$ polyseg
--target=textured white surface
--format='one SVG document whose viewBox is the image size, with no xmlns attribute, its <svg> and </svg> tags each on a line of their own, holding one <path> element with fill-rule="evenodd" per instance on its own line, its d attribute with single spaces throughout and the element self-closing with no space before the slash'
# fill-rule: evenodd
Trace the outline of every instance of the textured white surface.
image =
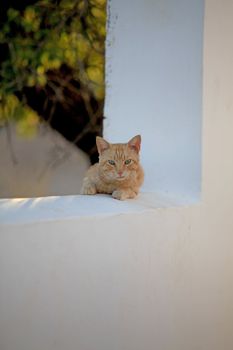
<svg viewBox="0 0 233 350">
<path fill-rule="evenodd" d="M 114 142 L 125 142 L 136 134 L 142 134 L 142 161 L 146 174 L 144 191 L 156 191 L 190 195 L 200 193 L 201 183 L 201 149 L 202 95 L 203 32 L 204 0 L 168 0 L 140 1 L 111 0 L 110 5 L 112 24 L 108 33 L 107 58 L 107 94 L 106 99 L 104 133 L 107 139 Z"/>
<path fill-rule="evenodd" d="M 116 200 L 109 195 L 79 196 L 61 196 L 21 199 L 0 199 L 0 224 L 14 224 L 66 220 L 74 218 L 76 219 L 85 217 L 90 218 L 101 216 L 103 217 L 132 213 L 136 214 L 144 211 L 162 208 L 179 206 L 192 204 L 192 201 L 186 198 L 169 198 L 158 194 L 148 193 L 140 193 L 136 199 L 123 201 Z"/>
</svg>

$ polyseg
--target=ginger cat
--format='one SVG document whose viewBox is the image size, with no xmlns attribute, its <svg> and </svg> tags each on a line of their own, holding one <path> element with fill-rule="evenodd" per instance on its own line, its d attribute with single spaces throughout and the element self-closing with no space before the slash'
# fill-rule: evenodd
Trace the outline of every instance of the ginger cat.
<svg viewBox="0 0 233 350">
<path fill-rule="evenodd" d="M 144 173 L 139 161 L 139 154 L 141 143 L 141 136 L 137 135 L 131 139 L 128 143 L 122 144 L 123 143 L 112 144 L 100 137 L 96 136 L 96 142 L 99 155 L 99 162 L 90 167 L 84 179 L 81 194 L 88 195 L 93 195 L 97 193 L 104 193 L 111 194 L 115 199 L 123 200 L 136 197 L 143 182 L 144 177 Z"/>
</svg>

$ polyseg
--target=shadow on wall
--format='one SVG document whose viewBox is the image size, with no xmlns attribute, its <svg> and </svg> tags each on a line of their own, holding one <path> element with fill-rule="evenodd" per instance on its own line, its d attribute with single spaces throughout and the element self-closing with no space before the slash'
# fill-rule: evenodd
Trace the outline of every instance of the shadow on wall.
<svg viewBox="0 0 233 350">
<path fill-rule="evenodd" d="M 28 139 L 22 138 L 16 134 L 14 126 L 10 126 L 8 132 L 6 127 L 0 130 L 0 149 L 2 150 L 0 161 L 0 198 L 34 197 L 60 195 L 79 194 L 83 177 L 90 164 L 89 157 L 82 151 L 67 141 L 57 132 L 52 129 L 47 125 L 41 124 L 36 137 L 32 139 Z M 9 140 L 9 131 L 11 136 Z"/>
</svg>

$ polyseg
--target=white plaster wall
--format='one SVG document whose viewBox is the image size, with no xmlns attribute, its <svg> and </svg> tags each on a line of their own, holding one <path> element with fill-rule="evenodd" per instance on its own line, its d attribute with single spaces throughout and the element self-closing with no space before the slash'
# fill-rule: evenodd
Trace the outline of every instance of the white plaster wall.
<svg viewBox="0 0 233 350">
<path fill-rule="evenodd" d="M 194 196 L 200 193 L 201 181 L 201 140 L 202 96 L 203 22 L 204 0 L 175 0 L 137 1 L 111 0 L 109 13 L 111 21 L 108 33 L 107 58 L 107 90 L 105 114 L 106 116 L 104 133 L 107 138 L 116 142 L 120 140 L 125 141 L 138 133 L 142 134 L 142 160 L 146 173 L 144 189 L 149 191 L 180 194 Z"/>
<path fill-rule="evenodd" d="M 80 193 L 83 177 L 90 163 L 87 155 L 76 147 L 68 142 L 57 132 L 44 124 L 41 124 L 35 137 L 31 139 L 19 136 L 12 125 L 10 127 L 10 141 L 5 127 L 0 130 L 0 147 L 1 151 L 0 164 L 0 198 L 31 197 L 76 194 Z"/>
<path fill-rule="evenodd" d="M 226 0 L 206 0 L 204 40 L 203 146 L 202 167 L 202 202 L 193 206 L 188 207 L 152 208 L 140 212 L 134 211 L 129 200 L 127 214 L 122 210 L 107 216 L 103 214 L 79 217 L 79 197 L 70 217 L 64 218 L 64 207 L 60 209 L 63 214 L 61 219 L 46 221 L 41 215 L 40 222 L 15 224 L 1 224 L 0 234 L 0 350 L 119 350 L 233 350 L 233 256 L 232 252 L 233 240 L 233 164 L 232 160 L 233 140 L 232 136 L 233 124 L 233 41 L 233 2 Z M 98 211 L 112 204 L 113 199 L 99 196 Z M 8 202 L 5 208 L 13 206 L 13 202 Z M 15 215 L 20 215 L 23 205 Z M 90 197 L 90 208 L 93 203 Z"/>
</svg>

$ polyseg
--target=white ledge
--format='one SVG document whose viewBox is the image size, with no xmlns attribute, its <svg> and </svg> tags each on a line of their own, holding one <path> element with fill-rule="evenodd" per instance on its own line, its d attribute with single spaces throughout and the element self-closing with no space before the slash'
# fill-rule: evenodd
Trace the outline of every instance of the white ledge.
<svg viewBox="0 0 233 350">
<path fill-rule="evenodd" d="M 71 196 L 58 196 L 34 198 L 30 198 L 0 199 L 0 224 L 18 224 L 47 221 L 63 220 L 67 219 L 89 217 L 116 215 L 128 213 L 135 213 L 142 212 L 146 210 L 171 207 L 184 206 L 191 205 L 197 201 L 193 199 L 169 198 L 166 196 L 153 193 L 140 193 L 136 199 L 121 201 L 114 199 L 109 195 L 104 195 L 100 194 L 92 196 L 85 196 L 81 195 Z"/>
</svg>

